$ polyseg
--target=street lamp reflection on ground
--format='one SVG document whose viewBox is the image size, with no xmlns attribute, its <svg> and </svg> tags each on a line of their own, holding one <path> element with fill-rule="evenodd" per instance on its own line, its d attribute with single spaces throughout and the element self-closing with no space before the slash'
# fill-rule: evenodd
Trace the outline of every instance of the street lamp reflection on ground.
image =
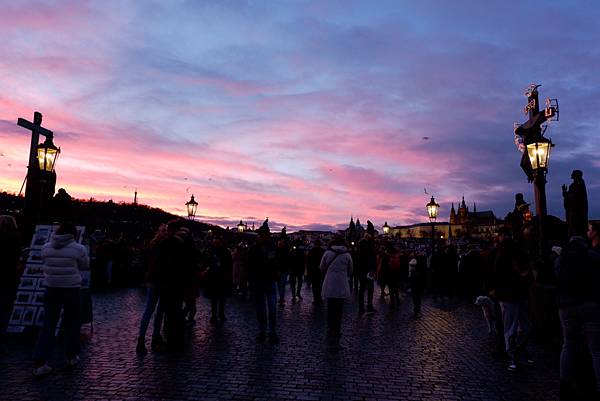
<svg viewBox="0 0 600 401">
<path fill-rule="evenodd" d="M 432 253 L 433 253 L 435 245 L 435 222 L 437 218 L 440 205 L 436 203 L 434 198 L 432 195 L 430 202 L 426 204 L 429 219 L 431 223 L 432 228 L 431 239 L 431 249 Z"/>
<path fill-rule="evenodd" d="M 187 208 L 188 218 L 193 221 L 195 217 L 198 204 L 195 200 L 194 196 L 192 193 L 190 200 L 187 202 L 185 204 Z"/>
</svg>

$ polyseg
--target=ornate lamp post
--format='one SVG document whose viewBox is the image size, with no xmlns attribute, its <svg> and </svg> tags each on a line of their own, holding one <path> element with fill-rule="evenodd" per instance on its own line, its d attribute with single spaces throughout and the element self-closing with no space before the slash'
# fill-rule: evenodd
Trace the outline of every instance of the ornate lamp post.
<svg viewBox="0 0 600 401">
<path fill-rule="evenodd" d="M 382 229 L 383 227 L 383 234 L 385 235 L 389 235 L 390 231 L 390 226 L 388 226 L 387 221 L 386 221 L 383 226 Z"/>
<path fill-rule="evenodd" d="M 194 196 L 192 193 L 190 200 L 187 202 L 185 204 L 187 208 L 188 218 L 193 221 L 195 217 L 198 204 L 195 200 Z"/>
<path fill-rule="evenodd" d="M 435 245 L 435 222 L 437 218 L 438 212 L 440 205 L 436 203 L 434 198 L 432 195 L 430 202 L 426 204 L 427 211 L 429 219 L 431 223 L 432 230 L 431 237 L 431 245 L 432 253 L 433 253 Z"/>
<path fill-rule="evenodd" d="M 547 126 L 542 124 L 552 121 L 558 121 L 559 115 L 558 99 L 546 99 L 546 108 L 540 110 L 539 103 L 538 87 L 542 85 L 532 84 L 525 91 L 528 102 L 523 112 L 530 118 L 525 123 L 515 126 L 515 140 L 520 150 L 524 152 L 521 162 L 521 166 L 529 181 L 534 183 L 534 192 L 539 228 L 540 256 L 544 255 L 547 247 L 545 236 L 544 223 L 547 213 L 547 205 L 545 189 L 550 150 L 554 145 L 551 140 L 544 137 Z"/>
</svg>

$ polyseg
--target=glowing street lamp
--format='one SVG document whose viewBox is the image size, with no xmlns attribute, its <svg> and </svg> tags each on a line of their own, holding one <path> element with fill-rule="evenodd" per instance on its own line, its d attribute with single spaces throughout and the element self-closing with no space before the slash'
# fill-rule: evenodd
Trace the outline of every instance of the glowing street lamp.
<svg viewBox="0 0 600 401">
<path fill-rule="evenodd" d="M 195 218 L 197 208 L 198 204 L 195 200 L 194 196 L 192 193 L 190 200 L 187 202 L 185 204 L 187 208 L 188 218 L 192 220 Z"/>
<path fill-rule="evenodd" d="M 387 221 L 386 221 L 383 226 L 382 229 L 383 227 L 383 233 L 384 235 L 388 235 L 390 232 L 390 226 L 388 226 Z"/>
<path fill-rule="evenodd" d="M 548 166 L 550 152 L 553 145 L 550 139 L 542 138 L 539 142 L 535 142 L 527 145 L 527 150 L 528 154 L 531 164 L 533 170 L 537 173 L 539 169 L 547 170 Z"/>
<path fill-rule="evenodd" d="M 432 223 L 436 221 L 438 214 L 438 210 L 440 206 L 440 205 L 436 203 L 434 198 L 432 195 L 430 202 L 426 204 L 428 215 L 429 218 Z"/>
<path fill-rule="evenodd" d="M 237 230 L 239 233 L 243 233 L 245 229 L 245 225 L 242 221 L 241 219 L 237 226 Z"/>
<path fill-rule="evenodd" d="M 431 247 L 432 253 L 433 253 L 435 245 L 435 222 L 437 218 L 440 205 L 436 203 L 434 198 L 432 195 L 430 202 L 426 204 L 427 211 L 429 219 L 431 223 L 432 230 L 431 237 Z"/>
<path fill-rule="evenodd" d="M 54 144 L 51 136 L 47 136 L 45 142 L 38 145 L 37 148 L 37 156 L 39 167 L 41 171 L 53 172 L 55 167 L 56 160 L 60 152 L 60 148 L 56 147 Z"/>
</svg>

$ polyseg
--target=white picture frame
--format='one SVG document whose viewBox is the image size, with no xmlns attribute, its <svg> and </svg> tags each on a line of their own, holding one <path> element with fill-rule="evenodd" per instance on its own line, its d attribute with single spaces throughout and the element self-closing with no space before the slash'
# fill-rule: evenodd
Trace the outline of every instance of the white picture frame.
<svg viewBox="0 0 600 401">
<path fill-rule="evenodd" d="M 32 294 L 31 301 L 31 305 L 42 306 L 44 305 L 44 300 L 45 292 L 43 291 L 38 291 L 33 293 Z"/>
<path fill-rule="evenodd" d="M 48 241 L 53 230 L 51 225 L 38 225 L 32 238 L 31 247 L 33 249 L 40 249 Z"/>
<path fill-rule="evenodd" d="M 21 277 L 20 283 L 18 287 L 19 290 L 27 290 L 32 291 L 36 289 L 38 285 L 38 278 L 34 277 Z"/>
<path fill-rule="evenodd" d="M 34 293 L 27 291 L 19 291 L 16 293 L 14 305 L 30 305 L 32 302 L 32 300 Z"/>
<path fill-rule="evenodd" d="M 43 324 L 44 320 L 44 316 L 45 312 L 44 308 L 39 308 L 39 309 L 36 316 L 35 322 L 35 326 L 37 326 L 41 327 Z"/>
<path fill-rule="evenodd" d="M 24 311 L 24 307 L 20 306 L 15 306 L 12 311 L 9 321 L 9 325 L 21 325 L 22 318 Z"/>
<path fill-rule="evenodd" d="M 30 307 L 25 307 L 24 310 L 21 324 L 25 326 L 33 326 L 35 323 L 38 311 L 40 308 L 33 306 L 28 306 Z"/>
</svg>

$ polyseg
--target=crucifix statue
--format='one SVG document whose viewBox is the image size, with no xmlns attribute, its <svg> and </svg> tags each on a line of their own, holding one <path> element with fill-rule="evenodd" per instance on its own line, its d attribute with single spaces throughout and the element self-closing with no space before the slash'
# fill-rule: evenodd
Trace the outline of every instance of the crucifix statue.
<svg viewBox="0 0 600 401">
<path fill-rule="evenodd" d="M 547 107 L 540 112 L 538 93 L 537 88 L 542 85 L 532 84 L 527 89 L 526 94 L 528 102 L 524 110 L 525 114 L 530 118 L 526 122 L 518 126 L 515 130 L 515 134 L 521 138 L 525 147 L 529 144 L 541 141 L 543 140 L 543 135 L 542 124 L 549 120 L 553 119 L 557 115 L 558 107 L 551 103 L 550 99 L 547 100 Z M 535 177 L 529 156 L 525 148 L 521 161 L 521 167 L 527 176 L 529 182 L 533 182 Z"/>
<path fill-rule="evenodd" d="M 44 217 L 48 211 L 48 204 L 54 194 L 56 181 L 56 174 L 54 171 L 54 165 L 56 154 L 61 151 L 52 144 L 53 132 L 41 126 L 42 122 L 42 114 L 36 111 L 32 122 L 19 117 L 16 124 L 31 131 L 31 142 L 29 156 L 29 161 L 26 180 L 25 199 L 25 207 L 24 214 L 30 223 L 35 223 L 39 219 Z M 49 148 L 55 149 L 59 152 L 54 152 L 54 157 L 50 160 L 47 152 Z M 44 144 L 39 144 L 40 136 L 45 136 L 46 140 Z M 38 150 L 42 148 L 42 159 L 38 160 Z"/>
</svg>

